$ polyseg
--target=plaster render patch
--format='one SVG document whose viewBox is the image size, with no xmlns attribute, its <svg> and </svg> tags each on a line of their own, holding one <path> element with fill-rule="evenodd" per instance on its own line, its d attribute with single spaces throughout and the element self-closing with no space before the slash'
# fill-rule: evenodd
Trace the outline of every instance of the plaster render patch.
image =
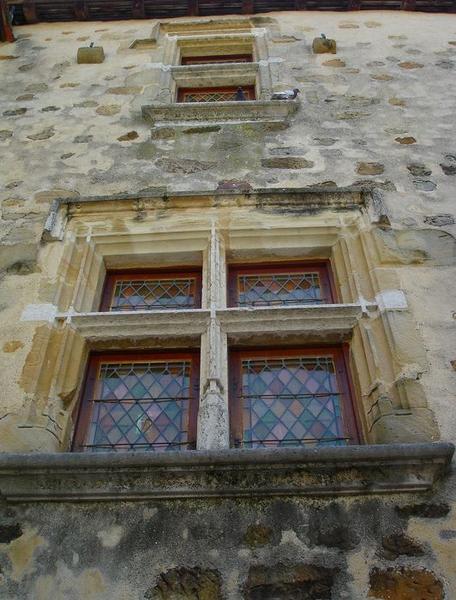
<svg viewBox="0 0 456 600">
<path fill-rule="evenodd" d="M 104 548 L 113 548 L 118 545 L 122 537 L 124 532 L 124 528 L 118 525 L 114 525 L 109 528 L 98 532 L 97 535 L 101 543 Z"/>
<path fill-rule="evenodd" d="M 33 571 L 33 560 L 35 551 L 40 547 L 46 548 L 49 544 L 41 536 L 37 535 L 36 530 L 28 530 L 20 537 L 10 543 L 7 550 L 7 554 L 11 562 L 12 568 L 11 578 L 16 581 L 20 581 L 24 575 Z"/>
<path fill-rule="evenodd" d="M 407 300 L 405 294 L 400 290 L 386 290 L 376 295 L 376 301 L 380 310 L 382 311 L 387 310 L 393 310 L 404 309 L 408 308 Z"/>
<path fill-rule="evenodd" d="M 20 320 L 23 321 L 45 321 L 52 322 L 57 314 L 57 308 L 55 305 L 48 303 L 44 303 L 42 304 L 29 304 L 23 311 Z"/>
</svg>

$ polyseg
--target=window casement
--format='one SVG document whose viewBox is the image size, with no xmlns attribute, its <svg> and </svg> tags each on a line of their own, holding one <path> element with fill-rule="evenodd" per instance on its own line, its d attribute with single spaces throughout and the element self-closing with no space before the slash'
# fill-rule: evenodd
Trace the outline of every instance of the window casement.
<svg viewBox="0 0 456 600">
<path fill-rule="evenodd" d="M 234 265 L 230 267 L 228 277 L 228 305 L 232 307 L 279 306 L 325 304 L 330 304 L 336 302 L 336 296 L 329 263 L 327 261 L 312 263 L 289 263 L 279 264 Z"/>
<path fill-rule="evenodd" d="M 201 308 L 201 271 L 194 270 L 182 271 L 155 270 L 157 271 L 113 272 L 108 272 L 105 282 L 100 311 L 155 310 L 187 310 Z"/>
<path fill-rule="evenodd" d="M 77 451 L 160 451 L 193 449 L 196 443 L 196 430 L 199 390 L 199 351 L 180 352 L 163 352 L 91 355 L 77 421 L 72 450 Z"/>
<path fill-rule="evenodd" d="M 342 347 L 320 348 L 280 349 L 246 349 L 232 351 L 230 355 L 230 400 L 231 440 L 233 446 L 246 448 L 296 446 L 309 445 L 314 446 L 355 444 L 360 442 L 353 403 L 353 397 L 347 366 L 346 349 Z"/>
<path fill-rule="evenodd" d="M 231 63 L 248 63 L 253 62 L 253 58 L 252 54 L 231 54 L 226 55 L 218 55 L 196 56 L 181 56 L 181 65 L 201 65 L 208 64 Z"/>
<path fill-rule="evenodd" d="M 238 88 L 241 87 L 244 94 L 245 100 L 255 100 L 255 85 L 249 85 L 241 86 L 226 86 L 199 88 L 179 88 L 178 90 L 177 101 L 183 103 L 195 103 L 218 102 L 235 101 Z"/>
</svg>

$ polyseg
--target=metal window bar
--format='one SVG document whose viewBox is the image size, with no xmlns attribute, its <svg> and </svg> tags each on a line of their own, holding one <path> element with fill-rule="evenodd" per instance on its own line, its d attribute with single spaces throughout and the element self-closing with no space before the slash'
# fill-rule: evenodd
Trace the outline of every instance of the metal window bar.
<svg viewBox="0 0 456 600">
<path fill-rule="evenodd" d="M 241 300 L 237 301 L 236 305 L 240 307 L 251 306 L 272 306 L 295 305 L 304 305 L 325 304 L 329 304 L 332 302 L 327 298 L 316 298 L 314 299 L 285 299 L 263 300 L 257 300 L 247 301 Z"/>
<path fill-rule="evenodd" d="M 246 447 L 272 447 L 295 446 L 308 445 L 313 444 L 319 446 L 327 444 L 332 445 L 346 445 L 353 438 L 345 435 L 327 436 L 319 438 L 302 438 L 274 439 L 270 438 L 258 439 L 245 439 L 246 432 L 253 429 L 252 414 L 252 409 L 248 405 L 256 400 L 273 401 L 277 399 L 282 400 L 295 400 L 311 398 L 331 398 L 333 406 L 334 414 L 337 415 L 338 409 L 335 404 L 335 399 L 339 400 L 345 395 L 337 392 L 330 392 L 322 393 L 285 394 L 276 395 L 272 394 L 258 395 L 243 395 L 239 397 L 242 402 L 243 409 L 249 408 L 249 426 L 244 428 L 244 439 L 236 439 L 233 445 L 237 448 Z M 316 417 L 314 421 L 319 421 Z M 339 424 L 337 428 L 339 431 Z"/>
<path fill-rule="evenodd" d="M 187 103 L 194 102 L 192 103 L 198 102 L 203 103 L 210 102 L 236 101 L 236 90 L 231 91 L 223 91 L 201 92 L 196 91 L 184 93 L 181 101 Z M 251 100 L 254 99 L 250 97 L 250 91 L 243 88 L 244 94 L 247 100 Z"/>
</svg>

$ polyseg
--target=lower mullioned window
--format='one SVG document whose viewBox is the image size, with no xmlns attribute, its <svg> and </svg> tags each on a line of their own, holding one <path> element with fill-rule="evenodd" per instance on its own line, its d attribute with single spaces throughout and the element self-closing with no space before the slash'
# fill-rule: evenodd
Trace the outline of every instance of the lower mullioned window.
<svg viewBox="0 0 456 600">
<path fill-rule="evenodd" d="M 199 390 L 199 352 L 177 353 L 173 352 L 163 353 L 155 352 L 146 354 L 111 354 L 95 355 L 90 358 L 83 397 L 80 406 L 73 446 L 73 451 L 132 451 L 136 450 L 163 451 L 193 449 L 196 442 L 196 425 Z"/>
<path fill-rule="evenodd" d="M 233 446 L 248 448 L 269 447 L 343 445 L 359 442 L 359 438 L 345 356 L 342 348 L 305 348 L 276 350 L 268 349 L 233 351 L 230 360 L 230 397 L 232 440 Z"/>
</svg>

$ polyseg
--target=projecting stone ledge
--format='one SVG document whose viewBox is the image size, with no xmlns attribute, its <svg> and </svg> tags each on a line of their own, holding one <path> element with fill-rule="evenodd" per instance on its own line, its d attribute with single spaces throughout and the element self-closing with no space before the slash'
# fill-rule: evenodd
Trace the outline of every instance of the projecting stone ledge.
<svg viewBox="0 0 456 600">
<path fill-rule="evenodd" d="M 257 100 L 238 102 L 234 101 L 220 102 L 196 102 L 165 104 L 154 104 L 142 106 L 142 113 L 144 118 L 156 126 L 173 124 L 178 125 L 200 121 L 205 121 L 213 123 L 251 122 L 280 123 L 286 122 L 290 116 L 296 112 L 299 106 L 299 102 L 295 100 L 287 101 L 269 101 Z"/>
<path fill-rule="evenodd" d="M 168 452 L 164 453 L 116 453 L 0 454 L 0 496 L 8 502 L 127 500 L 244 497 L 307 496 L 311 497 L 427 491 L 447 473 L 455 447 L 449 443 L 423 443 L 338 447 Z"/>
</svg>

